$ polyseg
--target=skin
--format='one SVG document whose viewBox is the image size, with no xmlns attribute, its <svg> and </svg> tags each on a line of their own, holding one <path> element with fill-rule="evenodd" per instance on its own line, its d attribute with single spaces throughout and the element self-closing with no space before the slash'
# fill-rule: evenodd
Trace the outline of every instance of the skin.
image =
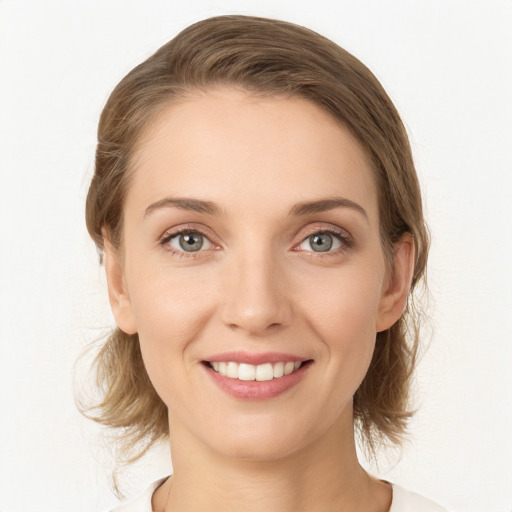
<svg viewBox="0 0 512 512">
<path fill-rule="evenodd" d="M 167 107 L 155 119 L 138 146 L 125 206 L 122 248 L 116 252 L 107 242 L 105 260 L 111 305 L 118 325 L 127 333 L 138 332 L 144 361 L 153 385 L 168 408 L 174 476 L 154 493 L 154 510 L 205 511 L 235 510 L 254 511 L 388 511 L 391 501 L 391 487 L 369 476 L 358 464 L 354 442 L 352 398 L 367 371 L 374 348 L 376 333 L 390 327 L 401 316 L 410 284 L 414 252 L 411 237 L 405 234 L 396 248 L 393 277 L 388 274 L 380 241 L 377 192 L 369 159 L 349 131 L 314 104 L 299 98 L 258 97 L 240 90 L 221 88 L 192 95 Z M 300 383 L 271 400 L 253 401 L 234 398 L 213 385 L 202 362 L 210 355 L 235 350 L 290 353 L 313 361 Z M 206 237 L 202 250 L 190 253 L 180 250 L 176 228 L 202 232 Z M 339 206 L 315 213 L 295 212 L 297 204 L 341 197 L 360 207 Z M 196 211 L 161 203 L 162 199 L 193 198 L 215 204 L 217 213 Z M 313 233 L 333 231 L 334 251 L 315 252 L 309 238 Z"/>
</svg>

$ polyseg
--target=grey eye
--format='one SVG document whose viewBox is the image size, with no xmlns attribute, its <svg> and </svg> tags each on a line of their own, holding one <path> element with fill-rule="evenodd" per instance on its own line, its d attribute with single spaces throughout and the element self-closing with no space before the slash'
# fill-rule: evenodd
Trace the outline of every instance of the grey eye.
<svg viewBox="0 0 512 512">
<path fill-rule="evenodd" d="M 316 233 L 308 237 L 300 244 L 299 248 L 302 250 L 316 252 L 326 252 L 340 248 L 342 244 L 340 237 L 330 233 L 327 232 L 323 233 Z"/>
<path fill-rule="evenodd" d="M 328 251 L 332 248 L 333 244 L 333 237 L 329 234 L 324 233 L 320 234 L 316 234 L 309 237 L 309 244 L 313 251 L 318 252 L 324 252 Z"/>
<path fill-rule="evenodd" d="M 178 251 L 193 252 L 201 251 L 203 249 L 207 249 L 211 246 L 211 242 L 204 236 L 199 233 L 181 233 L 174 236 L 169 240 L 169 245 Z"/>
<path fill-rule="evenodd" d="M 182 249 L 188 252 L 198 251 L 202 248 L 203 244 L 203 239 L 202 235 L 192 234 L 184 234 L 179 236 L 179 244 Z"/>
</svg>

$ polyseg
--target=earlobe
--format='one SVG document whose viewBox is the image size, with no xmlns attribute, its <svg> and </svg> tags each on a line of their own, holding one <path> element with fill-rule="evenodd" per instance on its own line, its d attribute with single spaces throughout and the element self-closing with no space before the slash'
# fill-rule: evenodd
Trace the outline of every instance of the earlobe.
<svg viewBox="0 0 512 512">
<path fill-rule="evenodd" d="M 121 330 L 128 334 L 135 334 L 137 330 L 129 294 L 126 285 L 123 267 L 118 254 L 104 233 L 104 238 L 105 242 L 104 249 L 104 263 L 107 280 L 109 299 L 113 315 L 118 326 Z"/>
<path fill-rule="evenodd" d="M 404 233 L 400 239 L 395 245 L 393 267 L 392 273 L 390 277 L 387 281 L 381 297 L 376 325 L 376 331 L 380 332 L 390 328 L 401 316 L 407 304 L 407 299 L 413 278 L 415 255 L 415 247 L 413 238 L 410 233 Z"/>
</svg>

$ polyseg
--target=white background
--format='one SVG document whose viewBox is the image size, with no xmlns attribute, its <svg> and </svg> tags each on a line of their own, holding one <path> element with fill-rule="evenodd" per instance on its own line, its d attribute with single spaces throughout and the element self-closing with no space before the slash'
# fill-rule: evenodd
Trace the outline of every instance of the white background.
<svg viewBox="0 0 512 512">
<path fill-rule="evenodd" d="M 418 372 L 418 413 L 412 424 L 411 437 L 398 464 L 382 461 L 379 475 L 425 494 L 458 512 L 512 512 L 512 129 L 512 0 L 407 0 L 226 1 L 29 1 L 0 0 L 0 508 L 3 512 L 94 511 L 116 503 L 107 483 L 112 462 L 108 443 L 99 436 L 99 430 L 76 412 L 73 395 L 73 364 L 88 342 L 101 335 L 111 323 L 102 273 L 84 225 L 84 198 L 92 170 L 98 116 L 110 90 L 131 68 L 190 23 L 212 15 L 238 13 L 282 18 L 308 26 L 331 38 L 360 58 L 375 72 L 395 102 L 409 130 L 424 191 L 427 213 L 433 234 L 430 271 L 432 337 Z M 128 495 L 139 492 L 151 480 L 168 472 L 167 451 L 163 448 L 124 475 L 121 480 Z"/>
</svg>

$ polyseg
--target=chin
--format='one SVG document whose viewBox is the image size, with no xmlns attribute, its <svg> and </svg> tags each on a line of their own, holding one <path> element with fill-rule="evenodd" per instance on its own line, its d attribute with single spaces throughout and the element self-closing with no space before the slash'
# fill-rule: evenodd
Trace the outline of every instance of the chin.
<svg viewBox="0 0 512 512">
<path fill-rule="evenodd" d="M 214 448 L 219 454 L 232 459 L 257 462 L 274 461 L 286 458 L 294 453 L 298 448 L 296 444 L 288 442 L 284 443 L 280 441 L 263 439 L 252 439 L 252 442 L 247 442 L 243 440 L 231 440 Z"/>
<path fill-rule="evenodd" d="M 273 421 L 269 418 L 255 418 L 251 421 L 246 416 L 245 421 L 229 426 L 228 422 L 224 423 L 218 431 L 211 431 L 206 441 L 214 451 L 226 457 L 242 460 L 255 461 L 273 461 L 286 458 L 310 444 L 321 433 L 305 428 L 300 428 L 300 422 L 287 421 L 281 416 L 278 421 Z"/>
</svg>

